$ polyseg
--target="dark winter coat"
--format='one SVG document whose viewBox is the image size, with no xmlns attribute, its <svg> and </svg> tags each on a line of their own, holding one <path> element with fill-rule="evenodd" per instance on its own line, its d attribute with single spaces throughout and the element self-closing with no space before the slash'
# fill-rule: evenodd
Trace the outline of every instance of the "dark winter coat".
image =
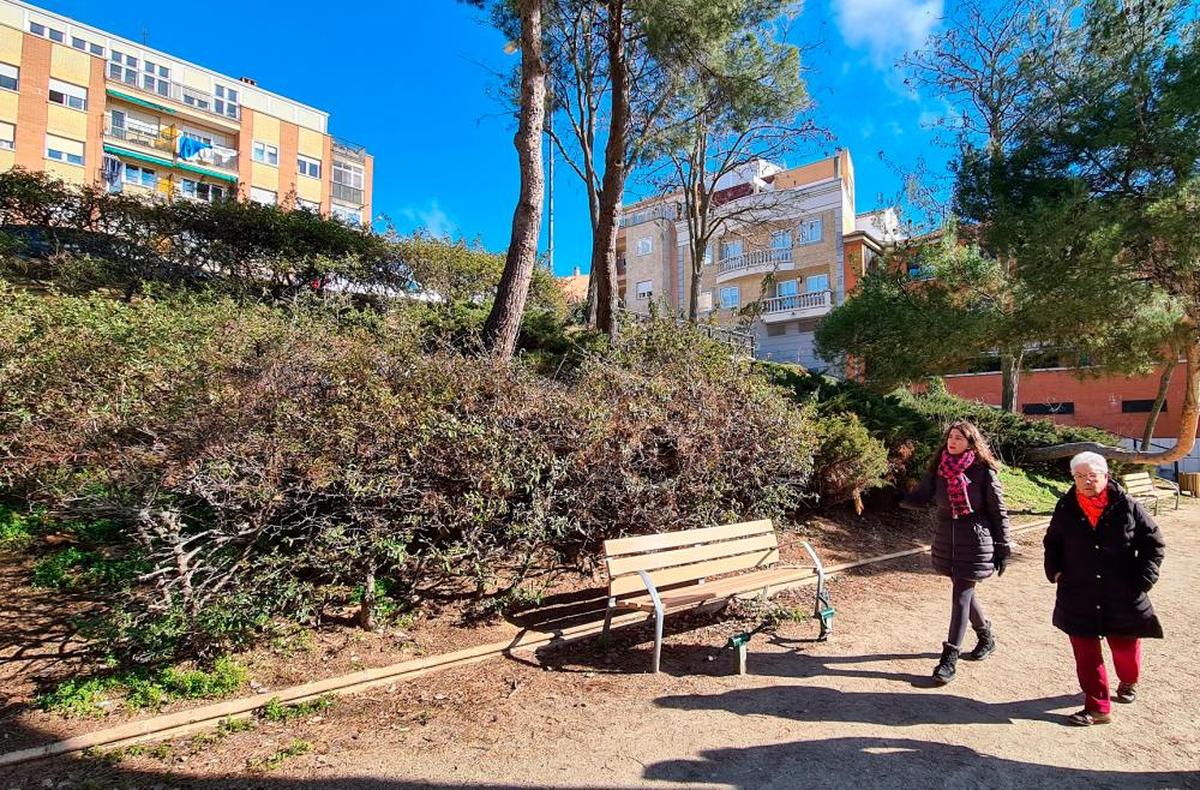
<svg viewBox="0 0 1200 790">
<path fill-rule="evenodd" d="M 937 506 L 937 528 L 932 547 L 932 565 L 937 572 L 955 578 L 981 580 L 991 576 L 998 562 L 1009 555 L 1009 519 L 1003 499 L 1002 488 L 996 471 L 981 461 L 976 461 L 965 473 L 969 481 L 967 493 L 973 512 L 958 519 L 953 517 L 944 479 L 934 471 L 929 472 L 915 489 L 901 501 L 901 506 L 912 509 L 921 508 L 934 501 Z"/>
<path fill-rule="evenodd" d="M 1094 529 L 1088 522 L 1076 498 L 1076 490 L 1073 486 L 1058 503 L 1044 538 L 1046 576 L 1052 583 L 1059 572 L 1063 575 L 1058 582 L 1053 624 L 1071 636 L 1163 637 L 1163 632 L 1147 594 L 1157 580 L 1166 547 L 1160 529 L 1139 503 L 1110 480 L 1108 487 L 1108 504 Z"/>
</svg>

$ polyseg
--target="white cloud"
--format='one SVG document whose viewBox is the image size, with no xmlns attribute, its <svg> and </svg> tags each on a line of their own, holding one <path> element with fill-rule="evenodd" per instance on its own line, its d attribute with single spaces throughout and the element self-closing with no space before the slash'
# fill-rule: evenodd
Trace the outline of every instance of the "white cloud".
<svg viewBox="0 0 1200 790">
<path fill-rule="evenodd" d="M 950 129 L 960 128 L 963 124 L 962 115 L 950 102 L 943 98 L 940 109 L 925 107 L 919 115 L 919 124 L 922 128 L 931 129 L 935 128 Z"/>
<path fill-rule="evenodd" d="M 848 46 L 867 49 L 875 66 L 881 68 L 888 67 L 901 53 L 921 47 L 933 31 L 943 14 L 945 0 L 830 0 L 839 31 Z"/>
<path fill-rule="evenodd" d="M 438 204 L 438 200 L 434 199 L 424 208 L 407 207 L 401 210 L 400 214 L 411 223 L 414 229 L 422 228 L 432 236 L 438 238 L 450 238 L 458 232 L 458 226 Z"/>
<path fill-rule="evenodd" d="M 860 135 L 864 140 L 872 137 L 875 131 L 875 125 L 869 118 L 860 125 Z"/>
</svg>

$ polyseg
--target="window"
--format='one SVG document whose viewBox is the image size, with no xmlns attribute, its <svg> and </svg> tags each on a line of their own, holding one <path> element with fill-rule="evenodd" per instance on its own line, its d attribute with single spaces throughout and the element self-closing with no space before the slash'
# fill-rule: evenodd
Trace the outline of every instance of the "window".
<svg viewBox="0 0 1200 790">
<path fill-rule="evenodd" d="M 345 223 L 353 225 L 362 225 L 362 213 L 360 209 L 350 209 L 335 204 L 331 208 L 331 212 L 333 217 Z"/>
<path fill-rule="evenodd" d="M 268 190 L 257 187 L 251 187 L 249 196 L 251 201 L 266 205 L 277 205 L 277 193 L 273 191 Z"/>
<path fill-rule="evenodd" d="M 302 155 L 298 155 L 298 174 L 319 179 L 321 174 L 321 164 L 319 160 Z"/>
<path fill-rule="evenodd" d="M 653 251 L 653 238 L 639 238 L 636 243 L 636 254 L 640 256 L 650 255 Z"/>
<path fill-rule="evenodd" d="M 208 112 L 212 112 L 212 98 L 207 94 L 184 87 L 181 90 L 182 102 L 187 105 Z"/>
<path fill-rule="evenodd" d="M 798 293 L 798 284 L 796 280 L 788 280 L 786 281 L 778 282 L 776 286 L 776 297 L 795 297 Z"/>
<path fill-rule="evenodd" d="M 777 250 L 792 248 L 792 235 L 790 231 L 776 231 L 771 234 L 771 247 Z"/>
<path fill-rule="evenodd" d="M 740 289 L 736 286 L 730 286 L 720 288 L 720 295 L 721 307 L 724 309 L 732 309 L 740 306 Z"/>
<path fill-rule="evenodd" d="M 225 199 L 227 195 L 224 187 L 188 179 L 184 179 L 181 184 L 181 192 L 187 197 L 208 202 L 216 202 Z"/>
<path fill-rule="evenodd" d="M 744 247 L 742 240 L 732 240 L 730 241 L 723 241 L 720 246 L 721 252 L 720 259 L 725 260 L 742 255 Z"/>
<path fill-rule="evenodd" d="M 1022 412 L 1027 415 L 1065 415 L 1074 414 L 1074 402 L 1049 402 L 1047 403 L 1027 403 L 1022 406 Z"/>
<path fill-rule="evenodd" d="M 713 293 L 710 291 L 702 291 L 700 295 L 698 309 L 702 312 L 707 312 L 713 310 Z"/>
<path fill-rule="evenodd" d="M 87 110 L 87 88 L 51 78 L 49 82 L 49 102 L 58 104 L 78 110 Z"/>
<path fill-rule="evenodd" d="M 72 37 L 71 46 L 76 49 L 104 58 L 104 46 L 90 42 L 78 37 Z"/>
<path fill-rule="evenodd" d="M 84 142 L 59 137 L 55 135 L 46 134 L 46 158 L 57 161 L 80 166 L 84 164 Z"/>
<path fill-rule="evenodd" d="M 166 97 L 170 96 L 170 68 L 145 59 L 142 64 L 142 78 L 141 87 L 146 91 Z"/>
<path fill-rule="evenodd" d="M 218 84 L 214 87 L 214 102 L 213 111 L 217 114 L 232 118 L 238 118 L 240 113 L 239 104 L 239 90 Z"/>
<path fill-rule="evenodd" d="M 0 149 L 7 150 L 13 150 L 15 145 L 15 125 L 8 122 L 0 122 Z"/>
<path fill-rule="evenodd" d="M 304 199 L 296 197 L 296 205 L 297 209 L 308 211 L 314 213 L 320 213 L 320 206 L 319 202 Z"/>
<path fill-rule="evenodd" d="M 818 218 L 819 219 L 809 220 L 801 223 L 799 229 L 800 243 L 805 244 L 820 242 L 822 238 L 822 220 Z"/>
<path fill-rule="evenodd" d="M 333 182 L 357 189 L 362 189 L 364 184 L 364 172 L 362 167 L 354 164 L 339 161 L 335 161 L 333 166 L 332 175 Z"/>
<path fill-rule="evenodd" d="M 63 31 L 32 21 L 29 24 L 29 32 L 35 35 L 43 37 L 59 43 L 65 43 L 65 35 Z"/>
<path fill-rule="evenodd" d="M 652 281 L 641 281 L 636 284 L 636 299 L 650 299 L 653 294 L 653 290 Z"/>
<path fill-rule="evenodd" d="M 273 166 L 278 166 L 278 147 L 259 141 L 253 141 L 252 157 L 254 161 L 267 164 Z"/>
<path fill-rule="evenodd" d="M 158 184 L 158 178 L 156 172 L 152 169 L 141 166 L 137 166 L 130 164 L 126 164 L 124 168 L 124 180 L 126 183 L 140 186 L 152 189 L 156 188 Z"/>
<path fill-rule="evenodd" d="M 1148 413 L 1152 410 L 1154 403 L 1154 399 L 1136 399 L 1132 400 L 1122 400 L 1122 413 Z M 1161 409 L 1161 413 L 1167 413 L 1167 401 L 1164 400 Z"/>
<path fill-rule="evenodd" d="M 805 289 L 807 293 L 813 293 L 829 290 L 829 276 L 826 274 L 805 277 Z"/>
<path fill-rule="evenodd" d="M 0 63 L 0 88 L 17 91 L 19 83 L 19 68 L 15 66 L 5 63 Z"/>
<path fill-rule="evenodd" d="M 115 49 L 110 51 L 108 75 L 110 79 L 119 81 L 136 86 L 138 82 L 138 72 L 139 62 L 138 58 Z"/>
</svg>

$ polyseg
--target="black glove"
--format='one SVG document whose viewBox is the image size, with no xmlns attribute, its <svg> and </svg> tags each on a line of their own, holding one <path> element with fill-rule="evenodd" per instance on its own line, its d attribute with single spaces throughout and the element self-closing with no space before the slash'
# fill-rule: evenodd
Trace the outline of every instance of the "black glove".
<svg viewBox="0 0 1200 790">
<path fill-rule="evenodd" d="M 1006 569 L 1011 551 L 1007 544 L 995 544 L 993 551 L 993 563 L 998 576 L 1002 576 Z"/>
</svg>

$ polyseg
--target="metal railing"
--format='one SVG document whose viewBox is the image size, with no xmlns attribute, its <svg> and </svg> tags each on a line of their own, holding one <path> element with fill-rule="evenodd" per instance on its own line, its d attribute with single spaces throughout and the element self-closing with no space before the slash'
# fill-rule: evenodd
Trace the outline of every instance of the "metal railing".
<svg viewBox="0 0 1200 790">
<path fill-rule="evenodd" d="M 367 152 L 365 147 L 339 138 L 332 138 L 332 148 L 335 156 L 340 156 L 360 162 L 364 161 Z"/>
<path fill-rule="evenodd" d="M 107 126 L 104 135 L 128 144 L 138 145 L 165 153 L 175 159 L 180 159 L 177 155 L 179 133 L 170 129 L 162 130 L 156 134 L 133 128 Z M 183 161 L 233 172 L 238 171 L 238 150 L 224 146 L 213 144 L 209 148 L 200 150 L 195 157 Z"/>
<path fill-rule="evenodd" d="M 727 257 L 720 260 L 718 264 L 718 275 L 723 275 L 756 267 L 792 263 L 792 248 L 772 248 L 756 250 Z"/>
<path fill-rule="evenodd" d="M 331 184 L 331 194 L 332 198 L 356 205 L 360 206 L 364 204 L 364 190 L 335 182 Z"/>
<path fill-rule="evenodd" d="M 808 312 L 815 315 L 829 312 L 832 307 L 832 295 L 830 290 L 820 291 L 781 296 L 766 299 L 761 302 L 762 315 L 784 312 Z"/>
<path fill-rule="evenodd" d="M 160 91 L 147 89 L 139 83 L 131 83 L 108 74 L 106 79 L 112 84 L 121 86 L 121 90 L 128 89 L 161 100 L 166 99 L 227 121 L 240 121 L 240 105 L 217 97 L 205 91 L 195 89 L 173 81 L 168 82 L 168 91 L 165 95 Z M 223 102 L 223 112 L 217 112 L 216 105 L 219 100 Z"/>
</svg>

